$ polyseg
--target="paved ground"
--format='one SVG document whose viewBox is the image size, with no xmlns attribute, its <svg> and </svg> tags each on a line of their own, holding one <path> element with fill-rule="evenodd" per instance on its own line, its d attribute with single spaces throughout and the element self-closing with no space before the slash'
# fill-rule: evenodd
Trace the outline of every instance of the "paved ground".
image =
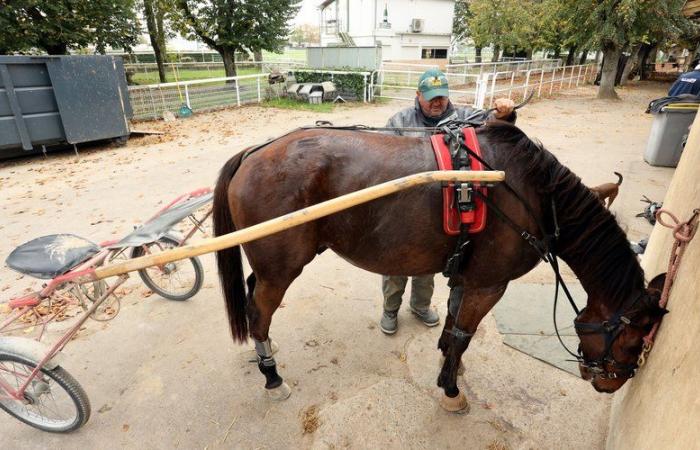
<svg viewBox="0 0 700 450">
<path fill-rule="evenodd" d="M 310 264 L 291 288 L 273 322 L 272 334 L 282 347 L 278 357 L 281 372 L 294 391 L 284 403 L 272 403 L 263 395 L 261 375 L 247 360 L 249 348 L 231 345 L 212 257 L 203 257 L 207 279 L 201 293 L 183 304 L 142 295 L 145 289 L 132 279 L 133 292 L 124 298 L 122 312 L 112 323 L 90 323 L 67 348 L 65 367 L 80 381 L 90 396 L 94 413 L 89 423 L 77 433 L 61 437 L 36 431 L 0 414 L 0 440 L 3 448 L 334 448 L 341 447 L 364 448 L 603 448 L 608 418 L 609 397 L 598 394 L 584 381 L 503 345 L 492 316 L 487 316 L 464 358 L 467 371 L 461 382 L 472 406 L 469 415 L 447 414 L 437 406 L 438 329 L 427 329 L 402 310 L 399 333 L 387 339 L 375 324 L 381 312 L 379 277 L 355 268 L 327 252 Z M 68 231 L 98 241 L 117 237 L 154 212 L 160 202 L 200 186 L 211 185 L 223 162 L 243 147 L 322 118 L 338 124 L 362 123 L 380 126 L 402 103 L 360 107 L 341 107 L 325 115 L 251 107 L 208 114 L 172 124 L 147 124 L 168 131 L 168 136 L 132 140 L 126 148 L 84 148 L 79 159 L 69 153 L 0 163 L 0 230 L 5 238 L 0 244 L 0 255 L 7 255 L 16 245 L 40 235 Z M 595 101 L 590 87 L 561 98 L 534 103 L 521 112 L 519 126 L 539 139 L 590 186 L 614 180 L 613 170 L 624 173 L 625 181 L 613 209 L 633 240 L 646 235 L 652 228 L 633 214 L 641 210 L 640 194 L 662 200 L 673 170 L 649 167 L 641 158 L 652 118 L 642 113 L 647 101 L 663 95 L 664 85 L 642 85 L 621 90 L 622 102 Z M 3 267 L 0 271 L 0 297 L 3 301 L 32 283 Z M 518 282 L 543 283 L 551 280 L 546 268 L 539 267 Z M 434 303 L 444 318 L 447 289 L 439 278 Z M 319 421 L 317 430 L 304 434 L 303 415 Z"/>
</svg>

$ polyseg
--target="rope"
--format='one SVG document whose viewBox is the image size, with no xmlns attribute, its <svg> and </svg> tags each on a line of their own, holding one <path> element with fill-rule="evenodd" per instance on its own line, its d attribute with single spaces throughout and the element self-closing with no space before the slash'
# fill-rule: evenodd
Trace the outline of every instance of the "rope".
<svg viewBox="0 0 700 450">
<path fill-rule="evenodd" d="M 659 303 L 660 308 L 665 308 L 668 302 L 671 290 L 684 253 L 687 246 L 695 234 L 700 209 L 694 209 L 691 217 L 685 222 L 681 223 L 677 217 L 669 211 L 664 209 L 661 209 L 656 212 L 656 219 L 658 223 L 665 227 L 672 229 L 675 240 L 672 248 L 665 280 Z M 656 322 L 648 335 L 644 337 L 644 347 L 639 359 L 639 366 L 643 365 L 654 343 L 654 338 L 659 328 L 660 322 Z M 663 219 L 664 215 L 668 216 L 672 222 L 672 224 Z"/>
</svg>

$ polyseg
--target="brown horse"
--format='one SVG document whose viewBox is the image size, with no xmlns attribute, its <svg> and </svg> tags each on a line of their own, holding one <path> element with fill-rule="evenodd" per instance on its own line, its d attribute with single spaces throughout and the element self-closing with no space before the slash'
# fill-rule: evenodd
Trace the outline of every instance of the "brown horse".
<svg viewBox="0 0 700 450">
<path fill-rule="evenodd" d="M 613 217 L 575 175 L 557 161 L 555 157 L 511 124 L 492 122 L 477 131 L 484 158 L 493 168 L 505 171 L 509 185 L 522 196 L 522 202 L 501 184 L 489 190 L 493 203 L 524 230 L 541 237 L 535 217 L 548 229 L 554 228 L 553 211 L 561 231 L 556 250 L 578 276 L 588 295 L 587 306 L 576 319 L 582 377 L 590 380 L 598 391 L 613 392 L 633 375 L 642 346 L 642 337 L 664 313 L 657 307 L 659 291 L 645 288 L 643 273 L 623 233 Z M 243 245 L 253 272 L 245 287 L 239 247 L 218 251 L 217 258 L 233 338 L 243 343 L 250 333 L 255 342 L 261 371 L 266 377 L 266 387 L 273 398 L 286 398 L 290 392 L 277 373 L 268 334 L 272 317 L 291 282 L 316 255 L 328 248 L 360 268 L 380 274 L 415 276 L 440 272 L 454 250 L 457 238 L 443 233 L 441 186 L 429 185 L 388 196 L 300 226 Z M 222 235 L 366 187 L 419 172 L 437 170 L 429 139 L 330 129 L 309 129 L 293 132 L 251 153 L 243 152 L 230 159 L 222 169 L 215 189 L 214 206 L 215 235 Z M 450 309 L 438 346 L 446 358 L 437 381 L 445 392 L 441 404 L 450 411 L 466 407 L 464 395 L 457 389 L 456 380 L 461 358 L 479 324 L 505 292 L 508 283 L 530 271 L 541 259 L 513 228 L 492 214 L 484 231 L 472 236 L 469 254 L 453 284 Z"/>
</svg>

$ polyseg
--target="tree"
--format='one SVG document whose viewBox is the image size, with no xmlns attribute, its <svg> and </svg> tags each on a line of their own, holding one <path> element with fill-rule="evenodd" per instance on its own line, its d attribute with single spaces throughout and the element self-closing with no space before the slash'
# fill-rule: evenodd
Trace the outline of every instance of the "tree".
<svg viewBox="0 0 700 450">
<path fill-rule="evenodd" d="M 320 43 L 320 34 L 317 26 L 312 25 L 308 24 L 301 24 L 303 25 L 296 26 L 293 30 L 290 37 L 290 41 L 298 46 L 309 43 L 313 43 L 317 44 Z"/>
<path fill-rule="evenodd" d="M 226 76 L 236 76 L 235 53 L 243 51 L 254 54 L 263 50 L 279 51 L 284 45 L 290 32 L 288 23 L 296 14 L 299 8 L 298 0 L 178 0 L 177 4 L 182 13 L 183 19 L 180 23 L 180 27 L 188 37 L 198 38 L 222 55 Z"/>
<path fill-rule="evenodd" d="M 165 66 L 165 61 L 167 60 L 166 39 L 166 32 L 164 27 L 165 11 L 164 5 L 162 0 L 143 0 L 143 9 L 150 41 L 153 48 L 161 84 L 167 82 Z"/>
<path fill-rule="evenodd" d="M 69 49 L 79 49 L 94 45 L 97 52 L 104 53 L 107 46 L 122 48 L 128 51 L 138 40 L 139 26 L 134 9 L 134 0 L 0 0 L 0 50 L 4 53 L 17 51 L 24 52 L 41 49 L 50 54 L 67 54 Z"/>
<path fill-rule="evenodd" d="M 680 12 L 685 0 L 601 0 L 594 2 L 587 0 L 574 0 L 565 2 L 565 10 L 571 23 L 577 23 L 576 32 L 579 39 L 587 46 L 594 46 L 602 51 L 604 57 L 598 98 L 613 99 L 619 98 L 614 88 L 619 58 L 624 49 L 639 43 L 649 42 L 650 37 L 672 39 L 688 26 L 687 21 Z"/>
</svg>

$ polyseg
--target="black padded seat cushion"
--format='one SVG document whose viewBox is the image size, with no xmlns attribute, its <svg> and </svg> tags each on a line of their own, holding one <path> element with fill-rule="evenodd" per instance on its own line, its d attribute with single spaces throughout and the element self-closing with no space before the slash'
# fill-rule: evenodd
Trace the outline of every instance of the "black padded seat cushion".
<svg viewBox="0 0 700 450">
<path fill-rule="evenodd" d="M 13 250 L 6 260 L 7 266 L 19 272 L 41 279 L 52 279 L 67 272 L 72 268 L 100 251 L 100 247 L 88 240 L 71 234 L 57 234 L 37 238 L 23 244 Z"/>
</svg>

